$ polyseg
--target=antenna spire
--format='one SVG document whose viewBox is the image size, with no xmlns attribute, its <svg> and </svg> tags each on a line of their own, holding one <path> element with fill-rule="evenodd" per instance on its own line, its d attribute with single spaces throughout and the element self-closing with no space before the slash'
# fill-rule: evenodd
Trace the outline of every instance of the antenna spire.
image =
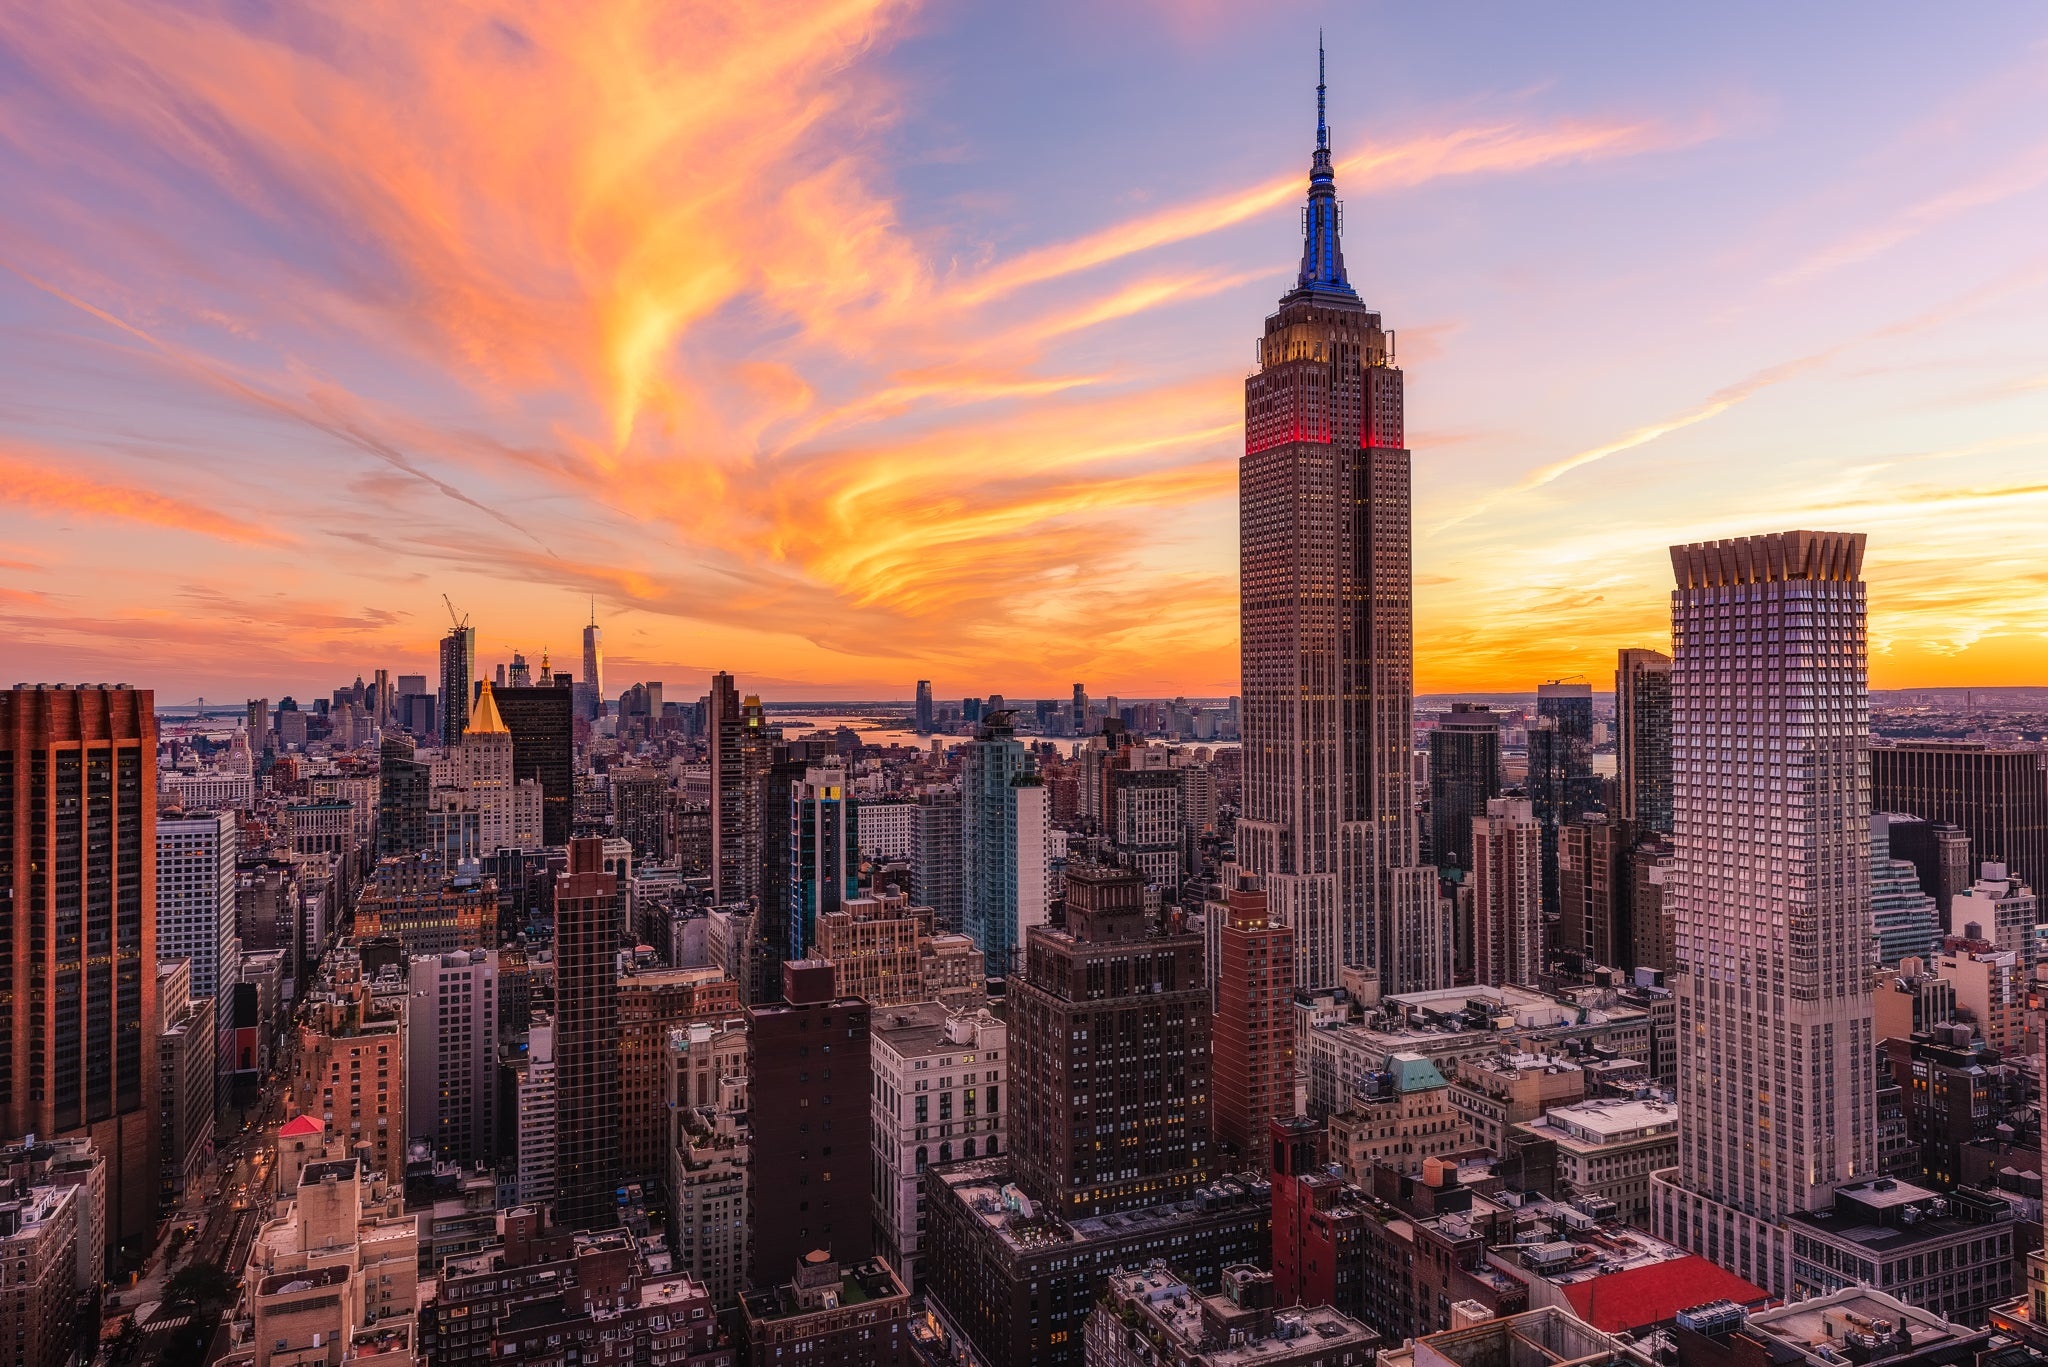
<svg viewBox="0 0 2048 1367">
<path fill-rule="evenodd" d="M 1319 80 L 1317 89 L 1318 103 L 1317 148 L 1321 150 L 1327 150 L 1329 146 L 1329 135 L 1325 117 L 1326 81 L 1325 55 L 1323 33 L 1319 28 L 1318 43 L 1318 70 Z"/>
</svg>

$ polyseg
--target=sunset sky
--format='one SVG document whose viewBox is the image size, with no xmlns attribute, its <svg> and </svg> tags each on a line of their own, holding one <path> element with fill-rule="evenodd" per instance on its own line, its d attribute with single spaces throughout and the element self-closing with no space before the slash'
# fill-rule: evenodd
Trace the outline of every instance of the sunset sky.
<svg viewBox="0 0 2048 1367">
<path fill-rule="evenodd" d="M 486 668 L 519 649 L 572 667 L 591 596 L 607 635 L 609 692 L 649 677 L 688 697 L 719 667 L 771 697 L 906 697 L 921 676 L 939 693 L 1218 695 L 1236 691 L 1236 463 L 1253 338 L 1294 273 L 1313 126 L 1316 30 L 1328 29 L 1333 134 L 1351 280 L 1398 334 L 1415 466 L 1418 690 L 1517 690 L 1578 672 L 1607 687 L 1617 646 L 1663 643 L 1672 542 L 1808 526 L 1869 532 L 1873 686 L 2048 684 L 2048 11 L 2033 5 L 1508 5 L 709 3 L 0 4 L 0 680 L 132 681 L 165 701 L 321 692 L 375 668 L 427 673 L 449 595 L 475 622 Z"/>
</svg>

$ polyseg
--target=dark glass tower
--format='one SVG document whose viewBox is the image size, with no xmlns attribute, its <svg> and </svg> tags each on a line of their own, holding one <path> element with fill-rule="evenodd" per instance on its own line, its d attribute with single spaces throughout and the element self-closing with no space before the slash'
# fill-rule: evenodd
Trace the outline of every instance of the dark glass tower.
<svg viewBox="0 0 2048 1367">
<path fill-rule="evenodd" d="M 440 641 L 439 731 L 443 748 L 451 750 L 459 743 L 468 722 L 475 674 L 476 652 L 475 628 L 460 624 L 452 629 Z"/>
<path fill-rule="evenodd" d="M 1438 865 L 1469 871 L 1472 866 L 1472 818 L 1486 815 L 1486 801 L 1500 795 L 1500 714 L 1485 705 L 1457 703 L 1430 734 L 1430 808 L 1432 855 Z"/>
<path fill-rule="evenodd" d="M 1298 282 L 1266 321 L 1255 372 L 1246 382 L 1246 445 L 1239 472 L 1244 806 L 1235 834 L 1241 864 L 1263 881 L 1274 917 L 1294 931 L 1299 986 L 1334 986 L 1343 966 L 1376 968 L 1386 991 L 1411 991 L 1449 984 L 1450 938 L 1432 870 L 1421 866 L 1411 789 L 1412 593 L 1410 454 L 1404 445 L 1403 374 L 1394 364 L 1394 337 L 1350 285 L 1343 260 L 1330 140 L 1319 83 L 1317 143 L 1312 157 Z"/>
<path fill-rule="evenodd" d="M 1668 835 L 1673 831 L 1671 752 L 1671 659 L 1658 650 L 1624 649 L 1619 652 L 1616 675 L 1616 730 L 1619 815 L 1642 833 Z"/>
<path fill-rule="evenodd" d="M 1598 806 L 1598 791 L 1592 772 L 1592 702 L 1590 685 L 1554 682 L 1539 686 L 1536 723 L 1528 732 L 1528 791 L 1542 834 L 1542 910 L 1547 925 L 1555 926 L 1561 911 L 1558 877 L 1558 831 L 1563 824 Z"/>
<path fill-rule="evenodd" d="M 550 682 L 539 686 L 493 689 L 493 696 L 498 712 L 513 737 L 515 779 L 537 778 L 542 788 L 542 839 L 547 846 L 565 845 L 571 836 L 573 808 L 573 689 Z"/>
</svg>

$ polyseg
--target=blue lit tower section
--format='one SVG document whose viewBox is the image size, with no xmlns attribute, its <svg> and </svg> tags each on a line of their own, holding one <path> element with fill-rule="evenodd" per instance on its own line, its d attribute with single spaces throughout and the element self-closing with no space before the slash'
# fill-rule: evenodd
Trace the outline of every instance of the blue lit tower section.
<svg viewBox="0 0 2048 1367">
<path fill-rule="evenodd" d="M 1264 880 L 1274 914 L 1294 930 L 1299 986 L 1335 986 L 1341 967 L 1376 968 L 1386 991 L 1411 991 L 1449 984 L 1451 937 L 1431 869 L 1420 866 L 1410 767 L 1412 690 L 1410 457 L 1403 436 L 1402 372 L 1394 366 L 1394 338 L 1351 285 L 1345 268 L 1324 90 L 1319 81 L 1317 135 L 1310 171 L 1301 264 L 1295 288 L 1283 296 L 1258 345 L 1258 371 L 1246 381 L 1246 446 L 1240 469 L 1241 628 L 1245 807 L 1236 838 L 1241 865 Z"/>
</svg>

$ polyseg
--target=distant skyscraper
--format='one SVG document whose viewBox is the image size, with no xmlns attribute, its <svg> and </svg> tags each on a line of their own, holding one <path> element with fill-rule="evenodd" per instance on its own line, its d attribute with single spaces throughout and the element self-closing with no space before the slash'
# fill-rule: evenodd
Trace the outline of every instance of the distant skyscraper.
<svg viewBox="0 0 2048 1367">
<path fill-rule="evenodd" d="M 252 751 L 258 753 L 269 747 L 268 738 L 270 728 L 269 717 L 269 704 L 267 699 L 250 699 L 247 705 L 247 727 L 249 743 Z"/>
<path fill-rule="evenodd" d="M 1541 861 L 1540 828 L 1527 799 L 1499 797 L 1488 800 L 1484 814 L 1472 818 L 1473 865 L 1470 874 L 1474 974 L 1478 983 L 1495 986 L 1534 984 L 1542 961 L 1540 883 Z"/>
<path fill-rule="evenodd" d="M 616 956 L 619 945 L 620 895 L 617 876 L 603 871 L 603 841 L 594 837 L 570 840 L 568 870 L 557 882 L 555 913 L 557 1001 L 555 1040 L 557 1112 L 557 1220 L 568 1229 L 610 1228 L 618 1222 L 616 1191 L 620 1178 L 618 1044 Z"/>
<path fill-rule="evenodd" d="M 1618 803 L 1620 817 L 1641 833 L 1670 834 L 1673 828 L 1671 785 L 1671 658 L 1661 652 L 1645 649 L 1621 649 L 1615 679 Z"/>
<path fill-rule="evenodd" d="M 1950 823 L 1968 834 L 1974 859 L 2001 862 L 2034 888 L 2048 887 L 2048 753 L 2034 748 L 2007 748 L 1972 742 L 1909 740 L 1876 746 L 1871 750 L 1872 802 L 1876 810 L 1916 815 L 1931 822 Z"/>
<path fill-rule="evenodd" d="M 468 721 L 476 664 L 476 629 L 465 625 L 452 628 L 440 641 L 440 669 L 439 730 L 442 749 L 452 749 L 459 741 Z"/>
<path fill-rule="evenodd" d="M 524 654 L 515 651 L 509 664 L 507 686 L 521 688 L 531 686 L 532 681 L 530 668 Z"/>
<path fill-rule="evenodd" d="M 1554 924 L 1560 914 L 1557 851 L 1559 827 L 1596 806 L 1596 788 L 1592 773 L 1592 702 L 1590 685 L 1553 682 L 1538 687 L 1537 720 L 1528 733 L 1528 769 L 1526 786 L 1542 835 L 1543 909 L 1546 920 Z"/>
<path fill-rule="evenodd" d="M 0 691 L 0 941 L 8 950 L 0 981 L 0 1136 L 89 1137 L 108 1163 L 108 1247 L 126 1240 L 146 1240 L 156 1215 L 159 1181 L 156 1022 L 157 733 L 152 692 L 119 686 L 37 686 Z"/>
<path fill-rule="evenodd" d="M 374 673 L 374 695 L 371 700 L 373 717 L 380 730 L 393 726 L 395 717 L 395 696 L 390 671 L 378 668 Z"/>
<path fill-rule="evenodd" d="M 983 952 L 987 974 L 1000 977 L 1013 969 L 1012 958 L 1031 926 L 1044 924 L 1050 899 L 1049 796 L 1025 746 L 1013 736 L 1010 712 L 991 713 L 974 741 L 961 746 L 961 862 L 964 899 L 963 929 Z"/>
<path fill-rule="evenodd" d="M 934 728 L 934 703 L 931 682 L 927 680 L 919 680 L 916 685 L 915 714 L 915 728 L 919 734 L 930 734 Z"/>
<path fill-rule="evenodd" d="M 1930 959 L 1938 949 L 1945 922 L 1935 898 L 1923 889 L 1915 865 L 1908 859 L 1894 857 L 1889 818 L 1883 814 L 1872 815 L 1871 904 L 1879 967 L 1896 967 L 1906 956 Z M 1985 937 L 1994 938 L 1994 927 L 1985 926 Z M 1926 823 L 1914 821 L 1910 824 L 1924 828 Z"/>
<path fill-rule="evenodd" d="M 1672 722 L 1676 861 L 1665 895 L 1675 901 L 1677 928 L 1679 1162 L 1675 1172 L 1651 1179 L 1656 1232 L 1778 1294 L 1791 1294 L 1795 1251 L 1787 1216 L 1834 1206 L 1836 1185 L 1876 1174 L 1876 1138 L 1865 613 L 1862 534 L 1790 532 L 1674 547 Z"/>
<path fill-rule="evenodd" d="M 713 900 L 723 903 L 741 901 L 760 895 L 762 870 L 762 779 L 772 759 L 771 740 L 758 697 L 738 695 L 731 675 L 720 672 L 712 676 L 708 702 Z"/>
<path fill-rule="evenodd" d="M 1433 856 L 1438 865 L 1468 870 L 1472 867 L 1471 821 L 1486 812 L 1488 800 L 1500 794 L 1500 714 L 1484 704 L 1454 703 L 1451 712 L 1441 718 L 1429 737 L 1430 812 Z"/>
<path fill-rule="evenodd" d="M 1343 262 L 1332 158 L 1319 83 L 1317 140 L 1310 173 L 1303 256 L 1296 285 L 1266 322 L 1257 372 L 1246 381 L 1246 445 L 1239 472 L 1244 798 L 1235 838 L 1242 866 L 1263 881 L 1275 915 L 1294 930 L 1299 985 L 1335 986 L 1340 966 L 1376 967 L 1388 992 L 1448 984 L 1449 948 L 1433 870 L 1419 866 L 1410 766 L 1412 686 L 1410 453 L 1404 448 L 1402 372 L 1394 365 L 1393 337 L 1350 285 Z"/>
<path fill-rule="evenodd" d="M 606 706 L 602 675 L 602 631 L 595 621 L 593 598 L 591 608 L 591 620 L 582 631 L 582 675 L 578 687 L 587 690 L 585 716 L 594 721 L 605 716 Z"/>
<path fill-rule="evenodd" d="M 1088 710 L 1088 697 L 1084 685 L 1080 682 L 1073 683 L 1070 716 L 1073 729 L 1076 734 L 1084 734 L 1087 728 Z"/>
</svg>

